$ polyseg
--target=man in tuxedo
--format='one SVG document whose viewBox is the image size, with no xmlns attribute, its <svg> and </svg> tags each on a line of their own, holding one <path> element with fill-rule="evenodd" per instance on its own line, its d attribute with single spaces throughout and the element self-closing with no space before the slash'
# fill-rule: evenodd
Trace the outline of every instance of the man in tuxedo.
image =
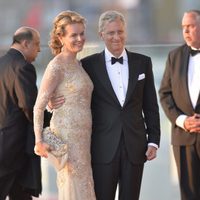
<svg viewBox="0 0 200 200">
<path fill-rule="evenodd" d="M 159 112 L 153 76 L 151 59 L 146 56 L 128 51 L 125 47 L 126 35 L 124 15 L 116 11 L 107 11 L 100 16 L 99 23 L 99 34 L 105 44 L 105 49 L 103 52 L 91 55 L 81 60 L 83 67 L 89 75 L 94 85 L 94 89 L 92 97 L 92 105 L 91 105 L 93 121 L 92 140 L 91 147 L 92 165 L 96 196 L 98 200 L 114 200 L 117 186 L 119 183 L 119 200 L 138 200 L 139 196 L 144 164 L 146 160 L 151 160 L 155 158 L 160 139 L 160 129 Z M 57 108 L 64 101 L 63 97 L 56 97 L 50 102 L 49 107 Z"/>
<path fill-rule="evenodd" d="M 0 199 L 4 200 L 8 195 L 10 200 L 27 200 L 32 199 L 31 195 L 38 196 L 41 191 L 41 181 L 40 158 L 34 154 L 33 150 L 34 146 L 34 137 L 32 120 L 33 116 L 33 107 L 37 96 L 36 73 L 34 66 L 31 64 L 35 59 L 40 51 L 40 35 L 35 29 L 28 27 L 21 27 L 14 33 L 12 46 L 5 55 L 0 58 L 0 89 L 1 93 L 0 98 Z"/>
<path fill-rule="evenodd" d="M 98 200 L 114 200 L 117 185 L 119 182 L 119 199 L 124 200 L 138 200 L 139 196 L 144 164 L 145 160 L 151 160 L 155 158 L 160 139 L 160 130 L 159 113 L 156 94 L 153 77 L 151 59 L 146 56 L 128 51 L 125 47 L 126 35 L 125 19 L 123 15 L 116 11 L 107 11 L 100 16 L 99 23 L 99 33 L 101 38 L 105 44 L 105 51 L 92 55 L 81 60 L 83 66 L 89 75 L 94 85 L 91 108 L 92 108 L 93 123 L 92 142 L 91 146 L 92 162 L 96 195 Z"/>
<path fill-rule="evenodd" d="M 183 37 L 186 43 L 183 45 L 173 50 L 169 53 L 164 74 L 159 91 L 160 101 L 167 116 L 171 122 L 172 128 L 172 144 L 179 177 L 179 181 L 181 196 L 182 200 L 200 200 L 200 124 L 200 99 L 199 95 L 200 87 L 200 54 L 198 50 L 200 47 L 200 10 L 190 10 L 192 11 L 185 12 L 182 19 L 182 27 Z"/>
</svg>

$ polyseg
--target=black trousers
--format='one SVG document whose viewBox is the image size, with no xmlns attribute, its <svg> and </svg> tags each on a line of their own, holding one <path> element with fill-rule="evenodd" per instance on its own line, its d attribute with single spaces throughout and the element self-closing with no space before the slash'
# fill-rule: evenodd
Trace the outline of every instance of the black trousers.
<svg viewBox="0 0 200 200">
<path fill-rule="evenodd" d="M 0 200 L 5 200 L 7 196 L 9 196 L 9 200 L 32 200 L 32 198 L 30 194 L 26 193 L 18 182 L 18 176 L 19 172 L 17 171 L 12 173 L 11 173 L 3 177 L 0 177 Z"/>
<path fill-rule="evenodd" d="M 173 149 L 178 172 L 180 189 L 181 196 L 181 200 L 200 200 L 200 140 L 198 143 L 197 141 L 194 145 L 186 146 L 173 146 Z"/>
<path fill-rule="evenodd" d="M 129 161 L 126 149 L 124 143 L 123 136 L 122 138 L 116 154 L 112 162 L 107 164 L 102 164 L 97 163 L 92 165 L 93 169 L 93 173 L 95 189 L 97 200 L 114 200 L 117 187 L 118 184 L 119 188 L 119 200 L 138 200 L 139 198 L 142 177 L 144 164 L 133 164 Z"/>
</svg>

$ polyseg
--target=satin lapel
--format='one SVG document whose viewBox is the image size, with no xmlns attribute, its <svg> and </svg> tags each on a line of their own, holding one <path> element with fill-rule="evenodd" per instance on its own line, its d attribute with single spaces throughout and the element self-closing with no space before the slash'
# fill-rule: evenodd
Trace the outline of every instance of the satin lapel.
<svg viewBox="0 0 200 200">
<path fill-rule="evenodd" d="M 137 82 L 138 76 L 138 70 L 140 65 L 140 61 L 135 59 L 132 53 L 132 56 L 131 53 L 127 51 L 128 59 L 129 75 L 128 85 L 126 97 L 124 105 L 125 106 L 129 99 L 132 93 Z"/>
<path fill-rule="evenodd" d="M 195 109 L 195 112 L 200 114 L 200 92 L 199 95 Z"/>
<path fill-rule="evenodd" d="M 189 54 L 189 48 L 187 47 L 184 48 L 186 49 L 183 49 L 182 61 L 180 65 L 180 72 L 179 77 L 181 81 L 180 82 L 180 88 L 183 88 L 179 91 L 176 92 L 183 92 L 183 95 L 181 95 L 187 98 L 185 98 L 186 102 L 186 105 L 190 105 L 191 109 L 193 109 L 193 108 L 190 97 L 189 93 L 188 84 L 188 70 Z"/>
<path fill-rule="evenodd" d="M 105 89 L 118 104 L 119 102 L 117 98 L 117 96 L 116 96 L 111 83 L 106 69 L 105 56 L 105 52 L 103 51 L 100 55 L 100 57 L 98 61 L 97 60 L 96 74 L 96 78 L 97 76 L 99 80 L 104 87 Z"/>
<path fill-rule="evenodd" d="M 200 92 L 199 90 L 199 95 L 197 101 L 195 109 L 195 112 L 200 113 Z"/>
</svg>

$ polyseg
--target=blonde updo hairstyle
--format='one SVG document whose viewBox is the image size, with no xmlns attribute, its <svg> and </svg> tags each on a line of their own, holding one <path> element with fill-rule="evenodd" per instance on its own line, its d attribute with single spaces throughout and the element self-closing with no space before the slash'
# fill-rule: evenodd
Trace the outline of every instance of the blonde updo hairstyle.
<svg viewBox="0 0 200 200">
<path fill-rule="evenodd" d="M 79 23 L 84 25 L 85 27 L 86 22 L 85 18 L 81 16 L 81 15 L 76 12 L 67 10 L 62 12 L 56 16 L 53 22 L 53 28 L 50 34 L 50 38 L 49 47 L 50 47 L 53 54 L 56 55 L 60 53 L 62 49 L 63 45 L 60 40 L 59 37 L 59 36 L 63 36 L 66 34 L 65 27 L 70 24 L 74 24 Z"/>
</svg>

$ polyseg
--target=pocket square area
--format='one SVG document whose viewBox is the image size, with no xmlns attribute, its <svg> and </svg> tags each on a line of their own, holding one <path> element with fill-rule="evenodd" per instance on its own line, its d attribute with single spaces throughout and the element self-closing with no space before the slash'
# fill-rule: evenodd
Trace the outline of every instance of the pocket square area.
<svg viewBox="0 0 200 200">
<path fill-rule="evenodd" d="M 138 80 L 141 80 L 145 78 L 145 74 L 143 73 L 138 76 Z"/>
</svg>

